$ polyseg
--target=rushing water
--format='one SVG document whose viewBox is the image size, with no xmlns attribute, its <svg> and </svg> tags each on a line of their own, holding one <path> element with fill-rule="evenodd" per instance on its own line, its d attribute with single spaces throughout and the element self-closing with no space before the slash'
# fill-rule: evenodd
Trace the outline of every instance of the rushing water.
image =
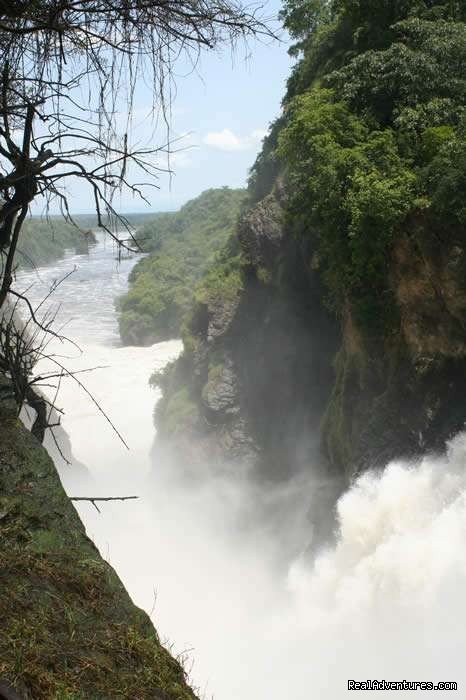
<svg viewBox="0 0 466 700">
<path fill-rule="evenodd" d="M 154 433 L 152 414 L 156 393 L 148 386 L 148 378 L 153 371 L 161 368 L 179 353 L 181 346 L 179 341 L 171 341 L 147 348 L 122 347 L 119 338 L 115 307 L 115 300 L 127 290 L 129 273 L 140 256 L 132 255 L 120 259 L 114 243 L 100 235 L 97 245 L 91 248 L 89 254 L 70 254 L 53 266 L 18 274 L 15 286 L 21 293 L 26 291 L 34 309 L 40 306 L 37 316 L 46 320 L 56 314 L 54 329 L 61 329 L 61 334 L 74 343 L 50 338 L 46 351 L 53 358 L 39 363 L 36 373 L 59 372 L 61 365 L 72 371 L 96 400 L 130 448 L 126 448 L 103 414 L 76 381 L 70 378 L 61 381 L 57 404 L 65 410 L 63 425 L 71 439 L 75 456 L 88 467 L 94 477 L 111 472 L 125 475 L 131 469 L 134 480 L 149 470 L 149 453 Z M 58 287 L 46 302 L 42 303 L 52 287 L 58 283 Z M 62 463 L 60 470 L 66 476 L 67 470 Z M 54 395 L 54 390 L 45 389 L 47 393 Z"/>
<path fill-rule="evenodd" d="M 465 697 L 464 653 L 466 649 L 466 441 L 463 434 L 454 439 L 445 457 L 428 457 L 416 464 L 397 461 L 380 474 L 366 474 L 339 500 L 337 541 L 312 561 L 304 553 L 310 535 L 306 513 L 313 485 L 311 472 L 282 488 L 251 485 L 244 478 L 204 473 L 188 483 L 149 458 L 154 434 L 152 415 L 157 394 L 148 387 L 148 376 L 180 352 L 179 340 L 144 348 L 119 347 L 113 299 L 124 291 L 135 257 L 118 263 L 114 248 L 101 240 L 88 256 L 70 255 L 54 267 L 20 275 L 15 285 L 38 304 L 52 284 L 76 266 L 77 270 L 61 285 L 57 293 L 61 306 L 58 318 L 82 350 L 53 341 L 49 349 L 57 355 L 56 360 L 75 370 L 106 366 L 80 376 L 130 446 L 128 451 L 86 394 L 71 380 L 63 380 L 58 402 L 66 410 L 63 421 L 77 459 L 87 466 L 90 474 L 66 480 L 70 467 L 58 465 L 66 486 L 77 495 L 139 495 L 139 501 L 103 504 L 101 516 L 88 503 L 78 507 L 82 518 L 104 557 L 115 567 L 136 603 L 147 610 L 174 653 L 185 653 L 188 672 L 204 698 L 220 700 L 337 700 L 348 697 L 367 697 L 367 692 L 347 691 L 347 680 L 455 681 L 460 685 L 456 697 Z M 455 698 L 454 691 L 417 691 L 421 697 Z M 377 691 L 380 697 L 393 697 L 394 692 Z M 397 697 L 411 697 L 414 692 L 404 690 Z"/>
</svg>

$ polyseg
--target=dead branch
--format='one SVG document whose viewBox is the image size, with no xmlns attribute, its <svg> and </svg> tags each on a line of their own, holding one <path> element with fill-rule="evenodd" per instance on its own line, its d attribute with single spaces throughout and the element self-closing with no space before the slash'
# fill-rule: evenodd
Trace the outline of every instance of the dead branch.
<svg viewBox="0 0 466 700">
<path fill-rule="evenodd" d="M 136 496 L 123 496 L 121 497 L 70 497 L 70 501 L 86 501 L 91 502 L 96 509 L 99 513 L 101 512 L 97 505 L 96 506 L 96 501 L 102 502 L 115 501 L 123 501 L 137 499 L 140 497 Z"/>
<path fill-rule="evenodd" d="M 58 379 L 58 387 L 64 377 L 70 377 L 88 397 L 107 421 L 115 433 L 127 449 L 130 449 L 123 437 L 97 400 L 76 375 L 86 373 L 102 367 L 96 367 L 73 371 L 67 368 L 54 356 L 46 352 L 46 347 L 50 341 L 51 333 L 63 342 L 68 341 L 50 328 L 55 316 L 45 323 L 39 323 L 33 313 L 26 324 L 15 322 L 16 302 L 8 318 L 4 317 L 0 320 L 0 371 L 11 380 L 14 396 L 19 412 L 25 403 L 35 410 L 36 416 L 31 431 L 42 444 L 47 428 L 50 428 L 55 444 L 56 440 L 53 429 L 56 424 L 50 422 L 53 409 L 62 414 L 55 404 L 58 389 L 52 402 L 35 390 L 36 385 L 43 385 L 53 379 Z M 39 359 L 47 359 L 58 369 L 35 377 L 32 374 L 34 366 Z M 27 329 L 32 317 L 37 326 L 32 332 Z M 41 301 L 36 310 L 43 306 Z M 22 294 L 17 296 L 23 301 Z"/>
<path fill-rule="evenodd" d="M 116 240 L 120 250 L 139 251 L 130 223 L 114 207 L 114 196 L 122 191 L 148 202 L 148 188 L 158 187 L 157 180 L 162 172 L 170 173 L 169 160 L 173 147 L 169 127 L 174 63 L 183 56 L 196 66 L 200 51 L 254 37 L 273 37 L 272 33 L 260 16 L 261 6 L 243 5 L 241 0 L 49 0 L 45 2 L 26 0 L 0 0 L 0 317 L 10 299 L 24 302 L 30 316 L 21 330 L 12 322 L 0 322 L 0 370 L 11 379 L 19 408 L 26 402 L 35 408 L 37 416 L 33 430 L 41 440 L 48 425 L 47 406 L 51 404 L 35 392 L 31 369 L 39 358 L 46 357 L 54 363 L 56 370 L 40 379 L 70 377 L 90 398 L 127 448 L 127 444 L 103 409 L 74 373 L 45 351 L 52 336 L 64 340 L 53 328 L 54 315 L 38 319 L 39 308 L 33 309 L 26 294 L 13 289 L 14 266 L 22 227 L 32 201 L 42 198 L 47 214 L 56 202 L 65 220 L 74 225 L 68 193 L 72 182 L 85 185 L 95 210 L 98 226 Z M 142 148 L 131 128 L 135 91 L 140 80 L 151 85 L 153 93 L 152 114 L 155 123 L 160 116 L 167 132 L 160 146 Z M 128 233 L 118 237 L 111 227 L 115 221 Z M 168 159 L 165 167 L 160 161 L 161 156 Z"/>
<path fill-rule="evenodd" d="M 147 201 L 146 188 L 157 187 L 158 174 L 170 171 L 169 165 L 162 167 L 158 158 L 164 154 L 169 159 L 174 146 L 169 137 L 170 97 L 173 91 L 173 65 L 184 54 L 194 66 L 200 51 L 254 37 L 274 37 L 261 15 L 262 5 L 243 5 L 240 0 L 49 0 L 45 3 L 20 0 L 15 2 L 4 0 L 0 5 L 0 49 L 3 65 L 0 77 L 0 195 L 0 252 L 8 250 L 8 258 L 1 278 L 0 309 L 11 286 L 11 269 L 16 247 L 11 238 L 19 233 L 15 223 L 20 212 L 23 220 L 31 201 L 38 196 L 45 198 L 47 209 L 56 199 L 66 220 L 73 224 L 66 187 L 70 180 L 85 181 L 93 200 L 99 227 L 114 238 L 114 234 L 107 222 L 114 219 L 127 230 L 129 236 L 116 242 L 131 251 L 139 250 L 128 223 L 112 206 L 114 193 L 124 190 Z M 167 129 L 166 143 L 154 148 L 142 148 L 132 142 L 131 123 L 135 90 L 140 79 L 153 86 L 152 112 L 155 120 L 161 115 Z M 120 133 L 117 114 L 126 111 L 126 123 Z M 89 104 L 83 105 L 82 92 L 89 94 Z M 145 174 L 140 184 L 134 177 L 138 172 Z"/>
</svg>

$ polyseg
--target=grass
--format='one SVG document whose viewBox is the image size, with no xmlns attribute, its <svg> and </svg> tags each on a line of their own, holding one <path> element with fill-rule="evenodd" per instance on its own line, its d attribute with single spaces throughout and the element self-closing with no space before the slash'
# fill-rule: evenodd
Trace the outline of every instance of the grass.
<svg viewBox="0 0 466 700">
<path fill-rule="evenodd" d="M 111 700 L 118 698 L 141 700 L 195 700 L 195 695 L 188 686 L 182 667 L 162 645 L 147 615 L 132 603 L 120 580 L 87 537 L 80 520 L 64 492 L 48 455 L 12 415 L 6 416 L 0 414 L 2 420 L 0 456 L 0 618 L 2 625 L 0 640 L 0 679 L 6 679 L 26 698 L 37 700 Z"/>
</svg>

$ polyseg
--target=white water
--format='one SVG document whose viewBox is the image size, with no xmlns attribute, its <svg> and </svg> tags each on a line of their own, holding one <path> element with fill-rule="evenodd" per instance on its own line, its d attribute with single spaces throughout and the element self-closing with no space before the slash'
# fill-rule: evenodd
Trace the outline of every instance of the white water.
<svg viewBox="0 0 466 700">
<path fill-rule="evenodd" d="M 463 660 L 466 646 L 466 437 L 458 436 L 445 457 L 428 457 L 416 465 L 400 462 L 390 465 L 382 475 L 367 474 L 338 503 L 339 532 L 336 543 L 312 562 L 302 554 L 310 538 L 306 513 L 313 485 L 311 474 L 281 489 L 252 486 L 244 480 L 204 473 L 187 483 L 160 464 L 151 465 L 149 453 L 153 439 L 152 410 L 157 395 L 147 386 L 147 377 L 181 350 L 176 340 L 144 349 L 118 347 L 113 297 L 126 289 L 126 277 L 135 259 L 117 265 L 112 250 L 101 243 L 90 256 L 71 256 L 52 269 L 39 271 L 45 286 L 77 264 L 79 269 L 60 289 L 63 319 L 75 318 L 66 331 L 85 351 L 81 358 L 68 346 L 66 365 L 74 369 L 105 364 L 110 367 L 84 376 L 86 385 L 101 403 L 131 447 L 129 452 L 118 442 L 105 420 L 72 382 L 63 383 L 60 402 L 67 409 L 64 420 L 76 457 L 88 466 L 94 480 L 81 483 L 82 495 L 138 494 L 141 500 L 103 505 L 100 516 L 89 503 L 78 508 L 90 535 L 117 571 L 137 604 L 149 611 L 162 637 L 173 643 L 175 652 L 189 651 L 192 680 L 206 697 L 218 700 L 336 700 L 368 694 L 346 690 L 347 679 L 457 681 L 459 692 L 379 692 L 378 696 L 465 697 L 466 677 Z M 27 272 L 16 285 L 25 288 L 36 276 Z M 35 285 L 28 294 L 40 300 L 44 287 Z"/>
</svg>

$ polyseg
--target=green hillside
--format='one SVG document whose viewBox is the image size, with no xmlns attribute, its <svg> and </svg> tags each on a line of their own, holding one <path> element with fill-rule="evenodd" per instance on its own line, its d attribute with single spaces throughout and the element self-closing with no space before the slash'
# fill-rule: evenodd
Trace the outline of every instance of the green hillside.
<svg viewBox="0 0 466 700">
<path fill-rule="evenodd" d="M 264 474 L 285 476 L 322 462 L 325 478 L 333 474 L 351 480 L 355 473 L 398 457 L 444 449 L 446 442 L 466 424 L 466 204 L 466 106 L 466 4 L 431 0 L 286 0 L 281 16 L 294 43 L 290 53 L 296 58 L 284 96 L 282 113 L 272 125 L 251 171 L 248 191 L 250 207 L 236 230 L 236 239 L 199 283 L 189 320 L 185 324 L 183 356 L 154 380 L 164 391 L 156 412 L 158 440 L 169 441 L 177 463 L 187 463 L 197 453 L 201 464 L 211 459 L 243 460 Z"/>
<path fill-rule="evenodd" d="M 143 250 L 152 253 L 137 264 L 130 276 L 130 291 L 118 301 L 120 333 L 124 343 L 147 344 L 179 336 L 183 317 L 190 305 L 194 287 L 203 274 L 211 267 L 220 251 L 233 231 L 246 196 L 245 191 L 240 189 L 210 189 L 185 205 L 177 212 L 162 214 L 138 230 L 137 238 Z"/>
</svg>

